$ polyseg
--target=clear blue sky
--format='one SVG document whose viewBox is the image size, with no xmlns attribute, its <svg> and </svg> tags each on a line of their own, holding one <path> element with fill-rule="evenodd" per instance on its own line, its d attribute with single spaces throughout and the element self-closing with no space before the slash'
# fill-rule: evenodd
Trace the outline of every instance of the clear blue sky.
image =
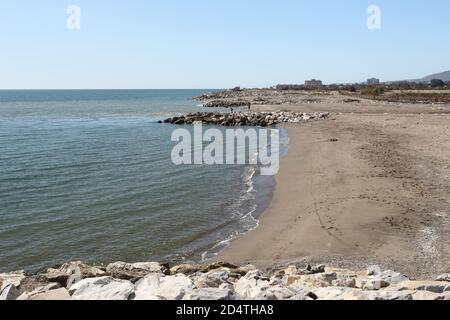
<svg viewBox="0 0 450 320">
<path fill-rule="evenodd" d="M 319 78 L 328 83 L 361 81 L 373 76 L 386 80 L 415 78 L 450 69 L 450 0 L 419 1 L 407 0 L 307 0 L 189 0 L 75 0 L 71 1 L 51 0 L 0 0 L 0 88 L 223 88 L 238 85 L 249 87 L 268 86 L 279 83 L 300 83 L 309 78 Z M 71 31 L 66 28 L 67 8 L 71 3 L 81 7 L 81 31 Z M 372 3 L 381 7 L 382 29 L 378 31 L 367 30 L 367 7 Z"/>
</svg>

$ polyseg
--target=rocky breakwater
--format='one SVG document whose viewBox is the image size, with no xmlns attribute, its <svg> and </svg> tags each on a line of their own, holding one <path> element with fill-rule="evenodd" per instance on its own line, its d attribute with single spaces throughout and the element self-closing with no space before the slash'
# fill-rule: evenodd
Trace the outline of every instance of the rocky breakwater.
<svg viewBox="0 0 450 320">
<path fill-rule="evenodd" d="M 319 119 L 324 119 L 328 117 L 330 113 L 303 113 L 281 112 L 261 112 L 217 113 L 193 113 L 177 117 L 170 118 L 165 120 L 164 123 L 180 125 L 189 124 L 200 122 L 204 124 L 226 126 L 259 126 L 261 127 L 274 126 L 281 123 L 299 123 L 310 120 Z"/>
<path fill-rule="evenodd" d="M 450 300 L 450 275 L 446 274 L 437 277 L 435 281 L 413 281 L 403 274 L 373 266 L 364 271 L 356 271 L 326 267 L 325 265 L 307 266 L 292 265 L 288 267 L 260 270 L 251 265 L 237 266 L 227 263 L 215 263 L 206 265 L 186 264 L 171 267 L 154 262 L 132 264 L 121 262 L 112 263 L 105 267 L 90 266 L 79 262 L 67 263 L 56 269 L 49 269 L 45 272 L 29 276 L 22 271 L 5 274 L 0 274 L 0 300 Z"/>
<path fill-rule="evenodd" d="M 237 100 L 239 101 L 221 100 L 213 100 L 203 104 L 203 107 L 210 108 L 230 108 L 251 107 L 251 103 L 247 101 Z"/>
</svg>

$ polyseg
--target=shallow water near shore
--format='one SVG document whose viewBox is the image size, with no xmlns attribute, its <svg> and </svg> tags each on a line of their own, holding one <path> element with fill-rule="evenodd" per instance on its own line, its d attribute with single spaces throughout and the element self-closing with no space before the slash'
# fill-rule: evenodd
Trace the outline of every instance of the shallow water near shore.
<svg viewBox="0 0 450 320">
<path fill-rule="evenodd" d="M 176 166 L 171 163 L 170 154 L 174 144 L 170 139 L 174 126 L 155 123 L 171 115 L 202 110 L 191 98 L 207 90 L 126 90 L 116 91 L 100 90 L 95 91 L 0 91 L 0 272 L 21 269 L 35 271 L 72 260 L 81 260 L 92 263 L 105 263 L 121 260 L 133 262 L 154 260 L 199 261 L 213 256 L 241 234 L 257 226 L 257 218 L 270 199 L 274 178 L 260 176 L 257 166 Z M 282 142 L 287 139 L 284 131 Z"/>
</svg>

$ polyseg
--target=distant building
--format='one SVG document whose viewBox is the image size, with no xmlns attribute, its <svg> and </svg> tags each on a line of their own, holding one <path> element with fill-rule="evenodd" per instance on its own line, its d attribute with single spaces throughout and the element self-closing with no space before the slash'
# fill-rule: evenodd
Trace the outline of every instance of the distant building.
<svg viewBox="0 0 450 320">
<path fill-rule="evenodd" d="M 379 85 L 380 83 L 380 79 L 374 78 L 369 79 L 367 81 L 367 85 Z"/>
<path fill-rule="evenodd" d="M 241 87 L 239 86 L 237 86 L 233 88 L 232 87 L 231 91 L 235 91 L 236 92 L 241 91 Z"/>
<path fill-rule="evenodd" d="M 305 81 L 305 87 L 312 88 L 319 88 L 323 86 L 323 84 L 321 80 L 311 79 L 313 80 L 309 80 Z"/>
</svg>

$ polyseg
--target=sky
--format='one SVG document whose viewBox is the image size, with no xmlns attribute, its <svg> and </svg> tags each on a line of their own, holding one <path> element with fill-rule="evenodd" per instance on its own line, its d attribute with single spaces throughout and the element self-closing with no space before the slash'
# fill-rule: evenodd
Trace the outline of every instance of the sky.
<svg viewBox="0 0 450 320">
<path fill-rule="evenodd" d="M 283 83 L 302 83 L 307 79 L 316 78 L 328 83 L 342 83 L 359 82 L 374 77 L 387 81 L 418 78 L 434 73 L 450 70 L 450 0 L 419 1 L 415 0 L 307 0 L 129 0 L 71 0 L 0 0 L 0 89 L 103 89 L 196 88 L 265 87 Z M 381 29 L 370 30 L 367 26 L 368 14 L 367 9 L 371 4 L 380 7 Z M 69 29 L 67 8 L 73 4 L 80 8 L 80 29 Z"/>
</svg>

